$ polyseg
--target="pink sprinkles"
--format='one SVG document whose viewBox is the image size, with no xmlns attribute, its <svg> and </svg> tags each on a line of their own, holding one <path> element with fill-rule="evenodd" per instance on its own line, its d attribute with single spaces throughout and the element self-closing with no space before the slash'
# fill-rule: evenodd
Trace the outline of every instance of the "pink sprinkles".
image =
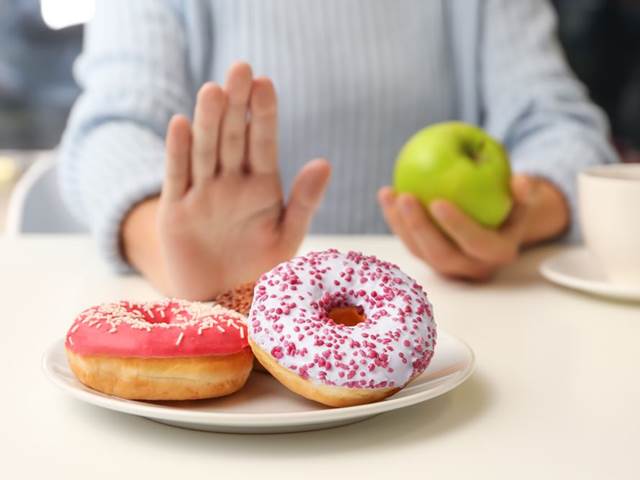
<svg viewBox="0 0 640 480">
<path fill-rule="evenodd" d="M 378 388 L 403 386 L 413 377 L 424 371 L 432 358 L 436 340 L 436 327 L 433 319 L 432 308 L 422 287 L 393 264 L 356 252 L 341 253 L 333 249 L 306 255 L 281 264 L 261 277 L 255 288 L 253 305 L 249 314 L 248 327 L 250 338 L 283 366 L 316 383 L 354 388 Z M 365 321 L 351 327 L 336 323 L 327 316 L 332 308 L 354 306 L 364 313 Z"/>
</svg>

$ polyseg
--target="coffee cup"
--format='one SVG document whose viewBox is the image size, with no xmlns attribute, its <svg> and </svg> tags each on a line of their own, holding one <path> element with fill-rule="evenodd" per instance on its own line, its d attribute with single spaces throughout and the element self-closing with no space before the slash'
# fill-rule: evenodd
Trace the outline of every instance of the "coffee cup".
<svg viewBox="0 0 640 480">
<path fill-rule="evenodd" d="M 579 174 L 578 183 L 579 198 L 578 203 L 580 221 L 585 243 L 612 283 L 634 286 L 640 286 L 640 164 L 614 164 L 591 167 Z"/>
</svg>

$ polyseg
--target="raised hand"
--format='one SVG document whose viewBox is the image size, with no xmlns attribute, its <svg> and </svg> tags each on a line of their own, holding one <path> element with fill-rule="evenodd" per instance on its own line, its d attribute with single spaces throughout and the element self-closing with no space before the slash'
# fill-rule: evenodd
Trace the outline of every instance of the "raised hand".
<svg viewBox="0 0 640 480">
<path fill-rule="evenodd" d="M 158 245 L 165 272 L 155 274 L 153 268 L 140 268 L 149 276 L 165 277 L 151 280 L 168 294 L 190 299 L 209 299 L 221 292 L 245 282 L 256 279 L 260 274 L 294 255 L 301 242 L 328 183 L 330 168 L 327 160 L 317 159 L 305 164 L 292 184 L 290 199 L 285 203 L 281 186 L 278 166 L 276 93 L 270 79 L 253 77 L 248 64 L 238 63 L 229 70 L 224 88 L 212 83 L 205 84 L 199 92 L 192 126 L 185 116 L 175 116 L 170 122 L 166 142 L 166 175 L 157 211 Z"/>
</svg>

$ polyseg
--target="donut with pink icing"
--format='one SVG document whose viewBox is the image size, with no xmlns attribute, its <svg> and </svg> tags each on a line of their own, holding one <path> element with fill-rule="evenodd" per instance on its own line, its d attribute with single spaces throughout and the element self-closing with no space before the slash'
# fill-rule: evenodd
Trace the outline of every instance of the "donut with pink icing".
<svg viewBox="0 0 640 480">
<path fill-rule="evenodd" d="M 261 277 L 255 287 L 253 303 L 248 318 L 249 342 L 256 357 L 270 373 L 291 390 L 305 397 L 330 406 L 347 406 L 377 401 L 395 393 L 428 367 L 436 342 L 436 327 L 433 319 L 432 308 L 422 287 L 393 264 L 355 252 L 342 253 L 332 249 L 302 256 L 283 263 Z"/>
<path fill-rule="evenodd" d="M 80 313 L 68 331 L 65 341 L 65 348 L 71 369 L 82 383 L 98 391 L 129 399 L 162 400 L 176 400 L 210 398 L 233 393 L 244 385 L 252 368 L 253 357 L 247 341 L 246 319 L 241 314 L 218 305 L 176 300 L 164 300 L 159 302 L 137 303 L 124 301 L 94 306 Z"/>
</svg>

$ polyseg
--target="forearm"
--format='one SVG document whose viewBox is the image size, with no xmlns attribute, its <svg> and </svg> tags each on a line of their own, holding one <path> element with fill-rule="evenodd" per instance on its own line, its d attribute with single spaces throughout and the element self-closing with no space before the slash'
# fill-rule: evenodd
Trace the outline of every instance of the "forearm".
<svg viewBox="0 0 640 480">
<path fill-rule="evenodd" d="M 125 0 L 97 1 L 95 18 L 87 25 L 83 52 L 75 69 L 76 79 L 83 91 L 73 110 L 60 151 L 60 182 L 63 195 L 76 216 L 91 229 L 101 254 L 114 269 L 125 272 L 132 264 L 147 275 L 149 263 L 139 264 L 137 252 L 130 252 L 128 264 L 123 258 L 123 226 L 126 216 L 138 210 L 131 208 L 160 190 L 165 152 L 163 139 L 168 121 L 174 113 L 191 110 L 193 89 L 186 52 L 187 45 L 181 11 L 169 1 L 142 0 L 131 3 Z"/>
<path fill-rule="evenodd" d="M 576 178 L 579 172 L 592 165 L 616 161 L 616 155 L 608 142 L 608 128 L 605 116 L 589 99 L 586 91 L 569 69 L 557 43 L 555 15 L 549 2 L 526 0 L 515 2 L 504 0 L 488 0 L 485 4 L 484 27 L 481 47 L 482 57 L 482 89 L 486 112 L 484 127 L 505 145 L 510 154 L 513 172 L 546 179 L 549 183 L 543 190 L 533 213 L 532 227 L 526 237 L 526 244 L 534 243 L 565 233 L 568 239 L 574 240 L 579 237 L 576 212 Z M 565 219 L 562 213 L 568 211 L 569 217 Z"/>
<path fill-rule="evenodd" d="M 522 245 L 527 246 L 560 236 L 569 228 L 570 218 L 569 206 L 562 192 L 549 181 L 542 179 L 535 179 L 531 191 L 531 205 L 528 212 L 527 225 L 524 235 Z"/>
<path fill-rule="evenodd" d="M 120 235 L 122 252 L 128 263 L 150 281 L 155 288 L 166 294 L 171 294 L 171 288 L 161 251 L 157 220 L 157 214 L 159 203 L 159 197 L 153 197 L 141 202 L 132 208 L 123 222 Z"/>
</svg>

